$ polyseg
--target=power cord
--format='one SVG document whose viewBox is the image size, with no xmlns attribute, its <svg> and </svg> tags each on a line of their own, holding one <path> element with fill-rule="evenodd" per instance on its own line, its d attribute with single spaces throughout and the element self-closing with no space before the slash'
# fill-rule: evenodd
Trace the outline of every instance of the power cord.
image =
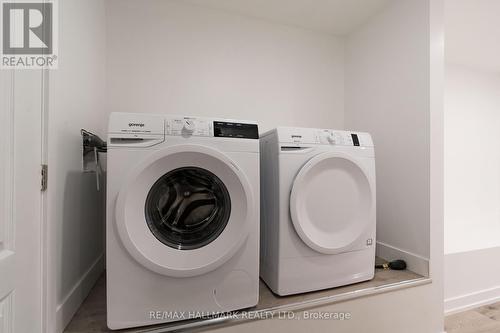
<svg viewBox="0 0 500 333">
<path fill-rule="evenodd" d="M 407 265 L 405 261 L 403 260 L 395 260 L 387 263 L 375 265 L 375 268 L 384 269 L 401 270 L 405 270 L 407 267 Z"/>
</svg>

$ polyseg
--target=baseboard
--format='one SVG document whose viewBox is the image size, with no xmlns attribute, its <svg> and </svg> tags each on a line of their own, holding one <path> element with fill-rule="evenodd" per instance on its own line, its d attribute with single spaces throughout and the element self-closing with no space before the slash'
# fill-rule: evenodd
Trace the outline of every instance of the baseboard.
<svg viewBox="0 0 500 333">
<path fill-rule="evenodd" d="M 500 301 L 500 267 L 495 264 L 500 256 L 500 247 L 489 248 L 446 254 L 444 258 L 443 274 L 444 276 L 444 308 L 445 314 L 451 314 Z"/>
<path fill-rule="evenodd" d="M 444 303 L 445 315 L 448 315 L 468 310 L 500 301 L 500 286 L 490 288 L 459 296 L 451 298 L 445 299 Z"/>
<path fill-rule="evenodd" d="M 409 270 L 423 276 L 429 276 L 429 259 L 413 253 L 409 252 L 379 241 L 377 241 L 376 254 L 379 257 L 389 261 L 397 259 L 402 259 L 406 261 Z"/>
<path fill-rule="evenodd" d="M 78 282 L 74 286 L 64 299 L 61 304 L 58 304 L 56 311 L 56 333 L 62 333 L 78 309 L 89 293 L 104 270 L 105 262 L 104 254 L 101 254 L 93 263 Z"/>
</svg>

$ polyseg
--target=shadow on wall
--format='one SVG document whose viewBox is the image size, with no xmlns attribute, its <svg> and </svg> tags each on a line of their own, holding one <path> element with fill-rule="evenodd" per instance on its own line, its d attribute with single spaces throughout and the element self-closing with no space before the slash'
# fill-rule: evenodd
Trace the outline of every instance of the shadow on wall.
<svg viewBox="0 0 500 333">
<path fill-rule="evenodd" d="M 101 273 L 104 269 L 105 229 L 105 200 L 106 196 L 105 185 L 105 174 L 100 177 L 100 191 L 97 190 L 95 173 L 85 173 L 78 171 L 70 171 L 67 175 L 65 183 L 63 221 L 60 250 L 58 249 L 61 270 L 58 274 L 60 278 L 59 293 L 65 299 L 59 300 L 62 304 L 67 301 L 69 297 L 84 297 L 95 281 L 91 277 L 93 272 Z M 81 293 L 81 296 L 74 293 Z"/>
</svg>

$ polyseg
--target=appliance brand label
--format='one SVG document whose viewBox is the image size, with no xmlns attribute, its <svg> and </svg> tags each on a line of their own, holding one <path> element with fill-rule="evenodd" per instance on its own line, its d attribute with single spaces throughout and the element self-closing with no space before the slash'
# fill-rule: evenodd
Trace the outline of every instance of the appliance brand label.
<svg viewBox="0 0 500 333">
<path fill-rule="evenodd" d="M 129 127 L 141 127 L 141 128 L 145 126 L 145 124 L 143 123 L 129 123 Z"/>
</svg>

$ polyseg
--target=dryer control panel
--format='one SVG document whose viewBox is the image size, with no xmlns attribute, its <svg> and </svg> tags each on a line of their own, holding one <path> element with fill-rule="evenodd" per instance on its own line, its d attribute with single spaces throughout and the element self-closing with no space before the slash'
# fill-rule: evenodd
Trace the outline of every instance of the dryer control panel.
<svg viewBox="0 0 500 333">
<path fill-rule="evenodd" d="M 326 129 L 300 128 L 281 127 L 276 129 L 280 143 L 312 144 L 334 145 L 345 146 L 373 147 L 373 142 L 369 133 Z"/>
</svg>

